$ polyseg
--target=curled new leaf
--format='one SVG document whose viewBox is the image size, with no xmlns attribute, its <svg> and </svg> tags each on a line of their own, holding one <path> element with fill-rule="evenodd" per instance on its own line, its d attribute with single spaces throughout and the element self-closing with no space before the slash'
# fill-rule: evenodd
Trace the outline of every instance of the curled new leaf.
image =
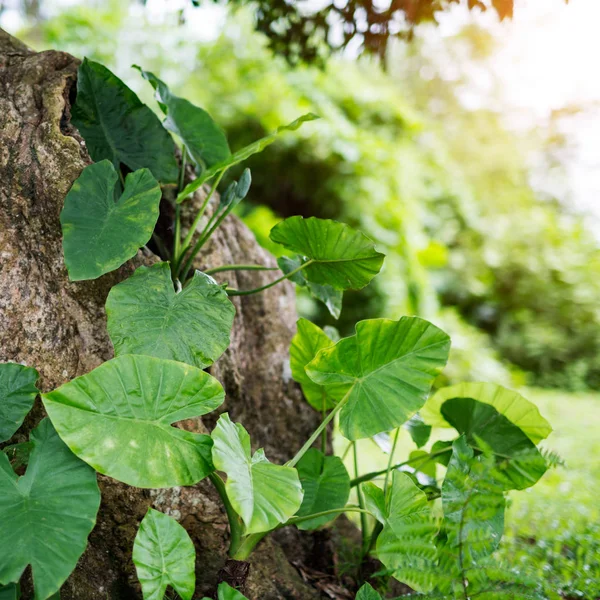
<svg viewBox="0 0 600 600">
<path fill-rule="evenodd" d="M 177 196 L 177 202 L 180 203 L 197 190 L 207 181 L 216 175 L 245 160 L 254 154 L 260 152 L 276 140 L 281 132 L 297 130 L 304 122 L 315 120 L 317 116 L 311 113 L 307 113 L 286 126 L 280 126 L 275 132 L 254 142 L 230 155 L 228 158 L 214 165 L 207 169 L 196 179 L 186 186 L 182 192 Z"/>
<path fill-rule="evenodd" d="M 450 346 L 450 339 L 444 332 L 425 320 L 415 317 L 404 317 L 398 321 L 379 319 L 360 321 L 356 326 L 356 335 L 341 340 L 334 346 L 321 350 L 305 369 L 312 380 L 324 386 L 337 398 L 344 397 L 344 403 L 340 413 L 340 430 L 347 439 L 354 440 L 369 437 L 381 432 L 392 430 L 405 422 L 423 406 L 434 380 L 446 363 Z"/>
<path fill-rule="evenodd" d="M 128 279 L 112 288 L 106 301 L 107 328 L 117 354 L 142 354 L 184 362 L 200 368 L 208 367 L 219 358 L 229 345 L 231 328 L 236 311 L 223 288 L 210 277 L 198 271 L 181 291 L 176 292 L 172 282 L 169 265 L 163 262 L 149 267 L 141 267 Z"/>
<path fill-rule="evenodd" d="M 304 495 L 301 507 L 295 516 L 302 517 L 317 513 L 343 508 L 347 503 L 350 491 L 350 478 L 346 469 L 340 458 L 335 456 L 326 456 L 316 448 L 311 448 L 304 455 L 297 464 L 297 468 Z M 336 514 L 319 517 L 296 524 L 299 529 L 310 530 L 315 529 L 335 519 Z"/>
<path fill-rule="evenodd" d="M 214 443 L 212 453 L 215 467 L 227 474 L 226 489 L 228 497 L 235 511 L 243 520 L 247 534 L 268 531 L 285 522 L 297 512 L 301 505 L 303 493 L 296 469 L 272 464 L 266 458 L 261 448 L 251 455 L 250 439 L 246 430 L 239 424 L 232 423 L 227 413 L 220 416 L 212 435 Z"/>
<path fill-rule="evenodd" d="M 38 372 L 33 368 L 14 363 L 0 364 L 0 443 L 10 439 L 23 422 L 25 417 L 32 407 L 38 392 L 35 384 L 39 376 Z"/>
<path fill-rule="evenodd" d="M 84 169 L 67 194 L 60 218 L 63 234 L 63 246 L 66 265 L 71 281 L 94 279 L 117 268 L 136 254 L 139 248 L 149 241 L 158 218 L 161 193 L 159 184 L 148 169 L 141 169 L 127 175 L 123 191 L 115 202 L 115 190 L 118 185 L 118 172 L 107 159 Z"/>
<path fill-rule="evenodd" d="M 355 600 L 382 600 L 381 596 L 369 583 L 365 583 L 359 590 L 356 596 Z"/>
<path fill-rule="evenodd" d="M 360 289 L 368 284 L 380 270 L 383 263 L 384 255 L 376 251 L 373 243 L 367 236 L 343 223 L 313 217 L 306 219 L 300 216 L 294 216 L 279 223 L 271 230 L 270 237 L 272 241 L 280 244 L 306 258 L 307 265 L 302 271 L 308 280 L 318 284 L 330 286 L 337 290 Z"/>
<path fill-rule="evenodd" d="M 100 501 L 100 495 L 94 471 L 75 456 L 59 438 L 48 419 L 44 419 L 30 435 L 33 448 L 26 474 L 19 478 L 13 471 L 6 456 L 0 452 L 0 582 L 0 586 L 18 581 L 27 566 L 31 564 L 36 600 L 44 600 L 56 593 L 75 567 L 87 544 L 87 538 L 95 523 Z"/>
<path fill-rule="evenodd" d="M 175 422 L 203 415 L 215 409 L 223 402 L 225 392 L 217 380 L 200 369 L 178 362 L 139 355 L 123 355 L 107 362 L 86 375 L 79 377 L 50 393 L 42 395 L 44 405 L 58 433 L 72 451 L 98 471 L 133 486 L 151 488 L 169 487 L 195 484 L 213 471 L 211 456 L 212 439 L 207 435 L 198 434 L 171 426 Z"/>
<path fill-rule="evenodd" d="M 196 555 L 193 543 L 186 531 L 175 519 L 165 514 L 150 508 L 141 523 L 134 542 L 132 558 L 142 587 L 144 600 L 162 600 L 168 585 L 172 587 L 183 600 L 191 600 L 195 587 L 195 559 Z"/>
<path fill-rule="evenodd" d="M 178 168 L 174 153 L 175 147 L 172 139 L 152 110 L 140 102 L 136 94 L 108 69 L 102 65 L 86 58 L 80 66 L 78 72 L 76 101 L 72 108 L 72 121 L 86 141 L 86 146 L 92 159 L 97 163 L 107 158 L 117 170 L 122 162 L 132 171 L 148 167 L 156 179 L 164 183 L 176 182 L 178 174 Z"/>
</svg>

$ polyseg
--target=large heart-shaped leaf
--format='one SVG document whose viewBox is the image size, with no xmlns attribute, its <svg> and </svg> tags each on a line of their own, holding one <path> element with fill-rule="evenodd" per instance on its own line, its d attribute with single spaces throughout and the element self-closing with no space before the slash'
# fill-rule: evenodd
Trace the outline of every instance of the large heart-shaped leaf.
<svg viewBox="0 0 600 600">
<path fill-rule="evenodd" d="M 329 285 L 338 290 L 359 289 L 367 285 L 380 270 L 383 263 L 384 255 L 376 251 L 373 243 L 367 236 L 343 223 L 313 217 L 306 219 L 300 216 L 294 216 L 279 223 L 269 232 L 272 241 L 280 244 L 304 257 L 309 264 L 302 271 L 308 280 L 323 285 Z"/>
<path fill-rule="evenodd" d="M 212 441 L 210 437 L 170 426 L 175 422 L 200 416 L 212 411 L 224 401 L 224 391 L 218 381 L 200 369 L 178 362 L 139 355 L 123 355 L 107 362 L 86 375 L 79 377 L 50 393 L 42 395 L 44 405 L 59 434 L 72 451 L 98 471 L 133 486 L 151 488 L 192 485 L 213 472 L 211 457 Z"/>
<path fill-rule="evenodd" d="M 59 438 L 48 419 L 44 419 L 32 432 L 30 438 L 34 446 L 25 476 L 18 477 L 13 471 L 6 456 L 0 452 L 0 584 L 16 583 L 27 566 L 31 564 L 36 600 L 45 600 L 57 592 L 76 565 L 87 544 L 87 538 L 94 526 L 100 502 L 100 495 L 94 471 L 75 456 Z"/>
<path fill-rule="evenodd" d="M 346 505 L 350 491 L 350 478 L 341 458 L 334 456 L 326 456 L 316 448 L 310 448 L 303 456 L 297 464 L 298 473 L 304 493 L 302 504 L 296 515 L 302 517 L 321 512 L 342 508 Z M 316 529 L 336 518 L 335 514 L 300 522 L 296 525 L 300 529 L 309 530 Z"/>
<path fill-rule="evenodd" d="M 151 238 L 158 217 L 161 194 L 160 187 L 148 169 L 141 169 L 127 175 L 124 191 L 115 202 L 115 187 L 118 183 L 118 174 L 108 159 L 85 168 L 68 193 L 60 217 L 62 227 L 64 256 L 70 279 L 76 281 L 96 278 L 117 268 L 136 254 L 139 248 Z"/>
<path fill-rule="evenodd" d="M 178 168 L 174 153 L 175 147 L 172 139 L 151 109 L 141 103 L 136 94 L 108 69 L 102 65 L 85 58 L 78 70 L 77 93 L 76 101 L 72 108 L 72 121 L 86 141 L 86 146 L 92 159 L 96 162 L 108 159 L 117 170 L 122 162 L 132 171 L 147 167 L 157 179 L 163 183 L 176 182 L 178 175 Z"/>
<path fill-rule="evenodd" d="M 333 408 L 336 402 L 332 397 L 327 395 L 326 388 L 312 381 L 305 371 L 306 365 L 312 361 L 320 350 L 333 345 L 333 341 L 327 336 L 321 328 L 306 319 L 300 318 L 297 323 L 297 332 L 292 340 L 290 348 L 290 363 L 292 375 L 295 381 L 299 383 L 306 399 L 312 407 L 319 411 Z"/>
<path fill-rule="evenodd" d="M 132 558 L 141 584 L 144 600 L 163 600 L 167 586 L 171 586 L 183 600 L 191 600 L 195 587 L 195 559 L 196 555 L 194 545 L 185 529 L 173 518 L 165 514 L 150 508 L 141 523 L 134 542 Z"/>
<path fill-rule="evenodd" d="M 172 94 L 167 85 L 152 73 L 142 70 L 139 66 L 134 66 L 153 87 L 155 91 L 155 96 L 166 117 L 162 124 L 165 128 L 179 136 L 194 162 L 201 168 L 208 167 L 226 160 L 231 156 L 225 133 L 205 110 L 184 99 Z"/>
<path fill-rule="evenodd" d="M 432 427 L 424 422 L 421 416 L 417 412 L 404 426 L 408 431 L 414 443 L 420 448 L 426 444 L 429 439 L 431 433 Z"/>
<path fill-rule="evenodd" d="M 322 285 L 307 280 L 303 272 L 299 271 L 290 277 L 290 280 L 302 287 L 308 289 L 312 296 L 322 302 L 327 308 L 329 312 L 335 319 L 339 318 L 341 312 L 343 293 L 329 285 Z M 290 273 L 298 269 L 303 263 L 302 259 L 298 257 L 291 258 L 285 256 L 277 258 L 278 267 L 286 274 Z"/>
<path fill-rule="evenodd" d="M 423 406 L 434 380 L 446 363 L 450 346 L 450 338 L 441 330 L 425 320 L 415 317 L 404 317 L 398 321 L 379 319 L 360 321 L 356 326 L 356 335 L 341 340 L 334 346 L 322 349 L 306 368 L 307 373 L 313 381 L 322 385 L 329 386 L 336 398 L 343 392 L 345 396 L 345 403 L 340 413 L 340 430 L 347 439 L 353 440 L 369 437 L 381 432 L 392 430 L 405 422 Z"/>
<path fill-rule="evenodd" d="M 448 427 L 452 425 L 446 421 L 441 411 L 442 405 L 448 400 L 454 398 L 471 398 L 481 403 L 488 404 L 492 406 L 526 434 L 535 445 L 545 438 L 552 432 L 551 426 L 541 414 L 535 405 L 516 392 L 491 383 L 481 383 L 469 382 L 443 388 L 434 394 L 427 402 L 420 413 L 426 423 L 438 427 Z"/>
<path fill-rule="evenodd" d="M 442 415 L 460 434 L 464 434 L 468 443 L 475 448 L 482 444 L 496 455 L 498 469 L 502 474 L 506 489 L 524 489 L 535 484 L 546 471 L 546 461 L 535 445 L 522 430 L 501 414 L 492 405 L 479 402 L 471 398 L 452 398 L 445 401 L 441 408 Z"/>
<path fill-rule="evenodd" d="M 228 497 L 234 509 L 243 520 L 247 534 L 269 531 L 281 523 L 285 522 L 295 514 L 301 506 L 303 495 L 302 489 L 296 469 L 272 464 L 266 458 L 262 449 L 257 450 L 252 457 L 249 435 L 242 425 L 232 423 L 227 413 L 220 416 L 212 435 L 214 443 L 212 455 L 215 467 L 227 474 L 226 488 Z"/>
<path fill-rule="evenodd" d="M 10 584 L 6 586 L 0 586 L 0 600 L 20 600 L 21 597 L 19 584 Z"/>
<path fill-rule="evenodd" d="M 435 568 L 437 553 L 434 541 L 437 530 L 425 492 L 419 489 L 407 474 L 394 470 L 391 484 L 385 497 L 383 491 L 372 483 L 364 484 L 362 487 L 367 507 L 384 526 L 377 540 L 376 549 L 377 558 L 392 572 L 394 577 L 419 591 L 430 591 L 433 586 L 432 574 Z"/>
<path fill-rule="evenodd" d="M 210 277 L 198 271 L 181 291 L 176 292 L 172 282 L 169 264 L 164 262 L 148 267 L 141 267 L 128 279 L 112 288 L 106 301 L 107 327 L 116 354 L 142 354 L 180 361 L 202 368 L 209 366 L 217 360 L 229 345 L 229 337 L 235 314 L 235 309 L 223 288 Z"/>
<path fill-rule="evenodd" d="M 177 197 L 177 202 L 180 203 L 197 190 L 207 181 L 219 173 L 225 171 L 231 167 L 244 161 L 254 154 L 261 152 L 269 145 L 275 141 L 280 134 L 286 131 L 292 131 L 296 130 L 305 122 L 311 121 L 320 118 L 311 113 L 307 113 L 287 125 L 278 127 L 276 131 L 260 139 L 237 151 L 224 160 L 214 165 L 207 169 L 196 179 L 189 184 L 181 191 Z"/>
<path fill-rule="evenodd" d="M 33 368 L 14 363 L 2 363 L 0 367 L 0 443 L 10 439 L 21 425 L 25 417 L 31 409 L 38 393 L 35 384 L 40 374 Z"/>
<path fill-rule="evenodd" d="M 453 443 L 453 451 L 442 487 L 442 501 L 444 517 L 444 528 L 447 534 L 446 549 L 453 551 L 457 567 L 462 570 L 474 567 L 480 559 L 490 555 L 499 545 L 504 527 L 505 500 L 502 486 L 496 477 L 492 458 L 484 455 L 475 456 L 465 437 L 461 436 Z"/>
</svg>

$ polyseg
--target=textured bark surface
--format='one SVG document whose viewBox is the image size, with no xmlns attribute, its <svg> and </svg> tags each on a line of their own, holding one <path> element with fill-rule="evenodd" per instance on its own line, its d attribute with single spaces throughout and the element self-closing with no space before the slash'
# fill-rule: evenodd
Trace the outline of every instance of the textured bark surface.
<svg viewBox="0 0 600 600">
<path fill-rule="evenodd" d="M 52 51 L 34 53 L 0 30 L 0 362 L 13 361 L 36 367 L 41 374 L 40 387 L 44 392 L 87 372 L 113 356 L 106 330 L 104 302 L 111 287 L 131 274 L 136 266 L 158 260 L 146 251 L 116 271 L 94 281 L 69 283 L 63 261 L 59 217 L 66 193 L 85 165 L 91 163 L 83 142 L 69 122 L 69 99 L 73 97 L 78 61 L 68 54 Z M 211 371 L 225 386 L 227 396 L 223 408 L 249 430 L 255 447 L 264 446 L 268 457 L 277 463 L 289 459 L 318 423 L 318 416 L 309 409 L 288 374 L 288 346 L 295 329 L 295 300 L 292 286 L 286 283 L 257 296 L 234 300 L 237 311 L 230 348 Z M 138 524 L 150 505 L 180 519 L 197 546 L 197 597 L 213 594 L 219 571 L 225 567 L 228 532 L 224 510 L 210 486 L 204 482 L 194 487 L 151 491 L 128 487 L 100 476 L 103 499 L 97 526 L 91 535 L 89 547 L 61 592 L 63 600 L 135 599 L 141 597 L 131 561 L 131 548 Z M 251 600 L 298 599 L 306 600 L 323 597 L 290 561 L 279 544 L 267 539 L 252 558 L 245 591 Z M 268 263 L 274 261 L 257 244 L 252 234 L 236 218 L 228 218 L 198 262 L 197 267 L 234 263 Z M 302 559 L 302 549 L 312 552 L 313 537 L 288 531 L 280 536 L 296 562 Z M 249 288 L 263 285 L 272 275 L 256 272 L 224 275 L 234 287 Z M 16 440 L 21 441 L 44 413 L 39 403 Z M 199 431 L 213 426 L 215 416 L 185 424 Z"/>
</svg>

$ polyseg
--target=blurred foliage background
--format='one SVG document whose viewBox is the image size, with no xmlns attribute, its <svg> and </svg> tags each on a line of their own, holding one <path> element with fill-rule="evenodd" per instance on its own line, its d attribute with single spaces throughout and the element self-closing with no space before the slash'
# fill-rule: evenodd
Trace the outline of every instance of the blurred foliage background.
<svg viewBox="0 0 600 600">
<path fill-rule="evenodd" d="M 561 153 L 567 145 L 553 113 L 542 126 L 510 128 L 498 109 L 493 84 L 485 102 L 473 108 L 464 98 L 473 74 L 484 69 L 498 42 L 493 32 L 468 19 L 442 40 L 423 25 L 410 23 L 410 36 L 387 40 L 384 56 L 335 55 L 315 65 L 273 54 L 274 40 L 257 31 L 253 8 L 228 9 L 211 3 L 195 11 L 184 2 L 175 9 L 159 2 L 47 2 L 42 6 L 13 5 L 13 30 L 37 49 L 55 48 L 101 61 L 115 71 L 152 106 L 151 90 L 130 67 L 135 62 L 160 75 L 175 92 L 206 108 L 226 131 L 234 150 L 311 110 L 322 117 L 248 161 L 254 178 L 249 200 L 239 213 L 269 250 L 268 230 L 282 217 L 298 214 L 340 219 L 364 230 L 387 256 L 383 273 L 363 291 L 345 294 L 341 319 L 336 322 L 300 290 L 298 300 L 299 312 L 322 325 L 332 324 L 348 335 L 359 318 L 417 314 L 433 321 L 451 334 L 454 346 L 443 383 L 460 379 L 493 381 L 509 387 L 538 386 L 530 393 L 557 430 L 548 444 L 564 454 L 570 469 L 554 472 L 540 485 L 514 499 L 503 556 L 518 568 L 533 571 L 545 581 L 549 597 L 600 598 L 600 559 L 598 446 L 600 370 L 600 244 L 597 224 L 560 195 L 533 185 L 534 175 L 562 179 Z"/>
</svg>

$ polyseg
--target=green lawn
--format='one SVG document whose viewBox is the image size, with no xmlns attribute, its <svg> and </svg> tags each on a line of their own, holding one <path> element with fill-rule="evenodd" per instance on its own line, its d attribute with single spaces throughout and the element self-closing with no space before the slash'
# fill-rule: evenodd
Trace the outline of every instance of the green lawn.
<svg viewBox="0 0 600 600">
<path fill-rule="evenodd" d="M 595 600 L 600 599 L 600 394 L 574 394 L 557 391 L 537 389 L 522 390 L 523 395 L 535 403 L 555 429 L 542 446 L 559 454 L 566 464 L 550 471 L 531 489 L 511 494 L 507 512 L 505 536 L 497 557 L 513 568 L 542 582 L 546 594 L 552 600 L 561 598 Z M 388 459 L 371 440 L 361 440 L 359 444 L 360 472 L 364 473 L 385 467 Z M 414 447 L 407 432 L 402 430 L 394 462 L 401 462 Z M 338 436 L 335 444 L 337 453 L 342 454 L 347 442 Z M 436 439 L 452 437 L 452 429 L 435 431 Z M 350 452 L 344 461 L 352 475 L 353 463 Z"/>
</svg>

